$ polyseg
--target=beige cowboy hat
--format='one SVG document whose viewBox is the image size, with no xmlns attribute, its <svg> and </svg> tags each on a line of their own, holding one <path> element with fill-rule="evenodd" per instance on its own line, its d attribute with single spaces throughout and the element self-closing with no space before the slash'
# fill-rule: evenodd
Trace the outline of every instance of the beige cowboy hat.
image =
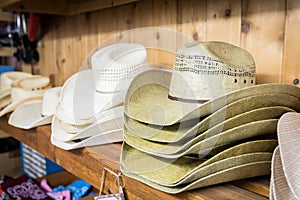
<svg viewBox="0 0 300 200">
<path fill-rule="evenodd" d="M 15 81 L 32 76 L 33 75 L 25 72 L 5 72 L 0 75 L 0 109 L 1 109 L 9 104 L 11 100 L 10 96 L 10 92 L 11 84 Z"/>
<path fill-rule="evenodd" d="M 97 115 L 97 119 L 94 123 L 86 125 L 80 126 L 73 125 L 71 124 L 67 124 L 64 122 L 55 117 L 53 118 L 51 126 L 52 133 L 51 134 L 54 139 L 55 137 L 55 140 L 63 142 L 67 142 L 80 139 L 84 139 L 88 137 L 91 137 L 100 133 L 107 132 L 112 131 L 110 130 L 122 129 L 123 125 L 123 106 L 119 106 L 102 112 Z"/>
<path fill-rule="evenodd" d="M 248 93 L 242 92 L 235 93 L 230 96 L 223 96 L 227 93 L 251 86 L 255 85 L 255 64 L 252 56 L 245 50 L 227 43 L 212 41 L 214 42 L 197 42 L 189 43 L 183 46 L 177 51 L 174 63 L 173 72 L 161 70 L 154 70 L 142 73 L 132 81 L 125 98 L 125 114 L 129 117 L 138 121 L 149 124 L 165 126 L 174 124 L 207 115 L 213 112 L 227 104 L 238 99 L 249 95 Z"/>
<path fill-rule="evenodd" d="M 188 103 L 172 100 L 168 98 L 169 92 L 170 82 L 173 75 L 170 71 L 158 69 L 151 69 L 140 74 L 132 81 L 125 98 L 124 107 L 124 111 L 127 117 L 143 123 L 164 127 L 175 125 L 178 123 L 207 116 L 213 113 L 227 105 L 235 101 L 251 96 L 268 94 L 272 95 L 286 94 L 294 97 L 294 99 L 300 99 L 300 89 L 295 86 L 287 84 L 263 84 L 240 89 L 206 102 L 202 104 Z"/>
<path fill-rule="evenodd" d="M 252 122 L 238 126 L 223 132 L 218 132 L 217 134 L 210 136 L 205 133 L 201 135 L 197 138 L 195 143 L 182 149 L 183 143 L 172 144 L 158 143 L 152 142 L 135 136 L 131 134 L 124 127 L 124 141 L 131 146 L 139 150 L 149 154 L 165 158 L 179 158 L 185 155 L 192 154 L 205 155 L 214 150 L 218 148 L 245 140 L 260 136 L 263 137 L 265 136 L 268 137 L 271 135 L 276 136 L 276 131 L 278 119 L 269 119 L 265 120 L 261 120 Z"/>
<path fill-rule="evenodd" d="M 51 87 L 51 86 L 49 78 L 37 75 L 36 75 L 25 78 L 16 81 L 11 84 L 11 103 L 7 105 L 7 106 L 0 111 L 0 116 L 2 116 L 8 113 L 13 111 L 19 106 L 23 104 L 27 104 L 32 102 L 35 101 L 41 101 L 43 95 L 45 91 Z"/>
<path fill-rule="evenodd" d="M 217 125 L 222 126 L 227 121 L 231 124 L 231 128 L 245 122 L 249 122 L 261 119 L 274 118 L 279 118 L 283 113 L 291 111 L 294 109 L 299 109 L 300 103 L 299 99 L 291 95 L 275 93 L 265 93 L 263 94 L 250 96 L 236 101 L 227 105 L 208 116 L 202 119 L 200 118 L 168 126 L 159 126 L 142 123 L 136 120 L 130 118 L 125 115 L 124 118 L 124 122 L 126 127 L 132 134 L 148 140 L 159 142 L 171 143 L 178 142 L 182 140 L 188 140 L 188 138 L 196 137 L 196 136 L 210 128 L 210 129 Z M 250 104 L 248 102 L 256 102 Z"/>
<path fill-rule="evenodd" d="M 123 143 L 121 158 L 121 170 L 126 175 L 132 177 L 160 190 L 171 193 L 176 193 L 195 188 L 229 181 L 239 179 L 245 176 L 250 177 L 248 172 L 245 174 L 239 170 L 242 170 L 243 166 L 254 166 L 262 164 L 261 162 L 270 164 L 272 153 L 277 144 L 277 140 L 257 140 L 236 145 L 220 152 L 210 158 L 184 157 L 177 159 L 164 159 L 146 154 L 131 147 L 125 143 Z M 268 170 L 265 168 L 257 171 L 256 175 L 251 172 L 251 176 L 256 176 L 262 173 L 270 173 L 270 169 Z M 231 176 L 225 176 L 229 172 Z M 235 174 L 231 172 L 231 170 L 235 171 Z"/>
<path fill-rule="evenodd" d="M 82 125 L 87 124 L 87 121 L 95 120 L 94 116 L 99 113 L 106 110 L 119 105 L 123 103 L 128 86 L 133 78 L 139 73 L 148 69 L 146 48 L 141 45 L 132 43 L 119 43 L 101 49 L 95 52 L 92 56 L 91 61 L 92 69 L 84 70 L 77 73 L 72 76 L 65 82 L 63 86 L 59 104 L 55 113 L 56 117 L 65 122 L 71 124 Z"/>
<path fill-rule="evenodd" d="M 291 112 L 285 114 L 279 119 L 278 126 L 278 140 L 279 146 L 274 152 L 272 163 L 272 172 L 271 183 L 272 187 L 271 194 L 272 199 L 298 199 L 300 195 L 300 190 L 299 181 L 300 183 L 299 174 L 300 165 L 299 162 L 300 142 L 299 138 L 300 130 L 300 113 Z"/>
<path fill-rule="evenodd" d="M 56 88 L 51 88 L 47 90 L 44 92 L 42 102 L 35 102 L 23 105 L 17 107 L 10 116 L 8 122 L 11 125 L 20 128 L 24 129 L 28 129 L 47 124 L 50 124 L 57 105 L 58 105 L 61 88 L 62 87 L 54 87 Z"/>
</svg>

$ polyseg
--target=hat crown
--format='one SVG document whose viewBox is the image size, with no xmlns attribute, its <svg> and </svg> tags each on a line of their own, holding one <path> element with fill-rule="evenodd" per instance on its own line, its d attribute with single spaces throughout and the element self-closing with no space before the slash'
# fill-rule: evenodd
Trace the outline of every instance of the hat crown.
<svg viewBox="0 0 300 200">
<path fill-rule="evenodd" d="M 16 81 L 12 83 L 11 87 L 11 96 L 12 102 L 15 102 L 30 98 L 34 98 L 35 97 L 40 98 L 42 97 L 44 92 L 51 87 L 50 80 L 49 78 L 37 75 L 35 75 L 30 77 L 19 80 Z"/>
<path fill-rule="evenodd" d="M 255 84 L 255 63 L 253 57 L 245 50 L 239 47 L 227 43 L 214 41 L 210 42 L 195 42 L 186 44 L 179 49 L 176 54 L 170 88 L 169 96 L 174 100 L 202 103 L 223 95 L 229 92 L 251 86 Z"/>
<path fill-rule="evenodd" d="M 122 90 L 127 89 L 128 86 L 132 78 L 136 76 L 139 73 L 147 69 L 146 65 L 147 61 L 147 52 L 144 46 L 139 44 L 131 43 L 118 43 L 101 49 L 95 52 L 91 58 L 92 68 L 95 73 L 96 85 L 96 90 L 100 92 L 114 92 Z"/>
<path fill-rule="evenodd" d="M 0 85 L 1 89 L 9 89 L 11 88 L 11 84 L 15 81 L 32 76 L 32 74 L 24 72 L 4 72 L 6 73 L 2 73 L 0 79 L 1 87 Z"/>
</svg>

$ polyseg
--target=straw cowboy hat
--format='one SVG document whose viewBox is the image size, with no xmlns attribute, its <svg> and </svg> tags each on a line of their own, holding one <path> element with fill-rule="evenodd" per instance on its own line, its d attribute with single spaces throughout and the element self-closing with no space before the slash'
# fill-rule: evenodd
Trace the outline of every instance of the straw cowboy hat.
<svg viewBox="0 0 300 200">
<path fill-rule="evenodd" d="M 92 68 L 97 77 L 96 88 L 97 92 L 114 92 L 122 90 L 127 90 L 128 86 L 133 78 L 139 73 L 147 69 L 146 65 L 147 61 L 147 52 L 144 46 L 140 44 L 132 43 L 117 43 L 100 49 L 93 54 L 91 58 L 91 62 Z"/>
<path fill-rule="evenodd" d="M 240 144 L 229 148 L 216 154 L 210 158 L 205 159 L 194 157 L 182 157 L 178 159 L 164 159 L 152 156 L 137 150 L 124 143 L 123 144 L 121 158 L 121 170 L 126 175 L 141 181 L 157 189 L 170 193 L 177 193 L 199 187 L 203 187 L 209 185 L 255 176 L 265 175 L 270 173 L 270 169 L 265 166 L 270 166 L 272 153 L 277 144 L 277 140 L 257 140 Z M 246 167 L 249 167 L 247 172 Z"/>
<path fill-rule="evenodd" d="M 188 121 L 189 120 L 204 117 L 231 103 L 240 99 L 256 95 L 261 95 L 269 93 L 272 94 L 280 93 L 284 94 L 288 94 L 300 100 L 300 95 L 299 88 L 295 86 L 286 84 L 266 84 L 258 85 L 233 91 L 227 94 L 201 104 L 181 102 L 168 98 L 170 87 L 170 82 L 173 75 L 170 71 L 158 69 L 151 69 L 140 74 L 132 81 L 125 98 L 124 105 L 124 111 L 127 116 L 128 117 L 137 121 L 149 124 L 161 126 L 170 126 L 180 122 Z"/>
<path fill-rule="evenodd" d="M 62 149 L 66 150 L 70 150 L 79 148 L 92 146 L 106 144 L 117 142 L 119 142 L 123 140 L 123 130 L 121 129 L 116 129 L 114 130 L 107 131 L 105 132 L 101 132 L 97 134 L 87 138 L 83 139 L 76 140 L 72 141 L 64 142 L 57 140 L 51 133 L 51 143 L 56 146 Z"/>
<path fill-rule="evenodd" d="M 243 88 L 255 85 L 255 64 L 252 56 L 246 51 L 238 47 L 222 42 L 193 42 L 185 45 L 178 50 L 175 58 L 173 72 L 152 71 L 150 76 L 147 72 L 138 79 L 134 79 L 126 95 L 125 104 L 125 112 L 128 117 L 146 123 L 163 126 L 170 125 L 198 117 L 200 112 L 202 117 L 203 116 L 229 103 L 242 97 L 247 94 L 242 93 L 233 98 L 234 95 L 225 98 L 224 94 Z M 212 104 L 211 99 L 215 99 Z M 222 99 L 217 97 L 223 96 Z"/>
<path fill-rule="evenodd" d="M 148 69 L 147 60 L 147 55 L 145 47 L 137 44 L 121 43 L 112 45 L 99 50 L 94 53 L 91 59 L 92 69 L 84 70 L 77 73 L 72 76 L 64 83 L 58 107 L 55 113 L 56 117 L 65 122 L 71 124 L 82 125 L 87 124 L 87 121 L 93 119 L 95 122 L 94 115 L 103 111 L 119 105 L 123 103 L 128 86 L 132 78 L 139 73 Z"/>
<path fill-rule="evenodd" d="M 15 110 L 17 106 L 34 101 L 41 101 L 43 95 L 45 91 L 51 87 L 50 81 L 49 78 L 37 75 L 33 76 L 31 76 L 27 78 L 24 78 L 20 80 L 13 82 L 11 86 L 11 103 L 6 106 L 5 108 L 0 111 L 0 116 L 2 116 L 6 114 Z"/>
<path fill-rule="evenodd" d="M 300 164 L 299 163 L 300 139 L 299 141 L 300 127 L 300 113 L 291 112 L 285 114 L 279 119 L 278 128 L 278 142 L 279 144 L 274 153 L 272 161 L 272 170 L 270 188 L 270 199 L 298 199 L 300 195 L 300 188 L 298 183 L 300 182 L 299 175 Z"/>
<path fill-rule="evenodd" d="M 32 76 L 31 74 L 23 72 L 5 72 L 0 75 L 0 109 L 4 107 L 9 104 L 11 100 L 10 96 L 10 92 L 11 84 L 15 81 Z"/>
<path fill-rule="evenodd" d="M 17 107 L 10 116 L 8 122 L 9 124 L 19 128 L 28 129 L 47 124 L 50 124 L 57 105 L 58 105 L 60 92 L 61 91 L 61 87 L 54 87 L 56 88 L 51 88 L 47 90 L 44 92 L 42 102 L 35 102 Z"/>
<path fill-rule="evenodd" d="M 53 138 L 54 138 L 58 141 L 64 142 L 68 142 L 73 140 L 82 139 L 96 135 L 100 133 L 104 133 L 109 131 L 118 129 L 122 129 L 123 125 L 123 106 L 120 106 L 100 113 L 97 117 L 97 121 L 91 124 L 82 126 L 79 126 L 67 124 L 55 117 L 53 118 L 51 126 L 52 134 Z"/>
</svg>

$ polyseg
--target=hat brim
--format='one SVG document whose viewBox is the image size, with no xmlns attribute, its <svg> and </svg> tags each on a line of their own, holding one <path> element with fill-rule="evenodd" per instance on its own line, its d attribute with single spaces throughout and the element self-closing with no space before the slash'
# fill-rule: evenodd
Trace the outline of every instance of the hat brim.
<svg viewBox="0 0 300 200">
<path fill-rule="evenodd" d="M 10 89 L 0 89 L 0 99 L 1 99 L 9 95 L 10 95 Z"/>
<path fill-rule="evenodd" d="M 106 132 L 117 129 L 122 129 L 123 125 L 123 107 L 121 106 L 122 107 L 117 107 L 104 112 L 102 116 L 98 116 L 98 119 L 94 123 L 87 126 L 83 128 L 78 127 L 77 132 L 76 130 L 76 126 L 73 126 L 73 128 L 72 132 L 68 132 L 68 131 L 64 129 L 60 120 L 56 117 L 53 118 L 51 126 L 52 132 L 52 136 L 58 141 L 66 142 L 78 139 L 82 139 L 96 135 L 99 133 Z"/>
<path fill-rule="evenodd" d="M 13 102 L 9 104 L 0 111 L 0 117 L 15 110 L 18 106 L 30 103 L 36 102 L 40 102 L 42 101 L 42 97 L 40 96 L 41 97 L 36 96 L 38 97 L 33 97 L 22 100 L 21 101 Z"/>
<path fill-rule="evenodd" d="M 280 150 L 278 146 L 274 151 L 272 159 L 271 173 L 270 190 L 270 199 L 272 200 L 279 199 L 277 200 L 284 199 L 297 199 L 292 192 L 287 182 L 283 168 L 280 154 Z"/>
<path fill-rule="evenodd" d="M 3 107 L 4 108 L 11 103 L 11 97 L 12 96 L 8 95 L 3 97 L 0 99 L 0 111 Z"/>
<path fill-rule="evenodd" d="M 31 103 L 19 106 L 13 111 L 9 118 L 8 123 L 16 127 L 24 129 L 28 129 L 43 125 L 50 124 L 52 119 L 53 115 L 46 116 L 42 116 L 42 102 L 33 102 L 35 103 Z"/>
<path fill-rule="evenodd" d="M 285 106 L 294 107 L 294 103 L 298 101 L 298 99 L 292 96 L 283 94 L 274 95 L 280 98 L 282 100 L 276 100 L 273 95 L 267 95 L 261 95 L 245 98 L 232 103 L 219 110 L 203 119 L 190 120 L 182 123 L 163 127 L 139 122 L 124 115 L 124 123 L 127 129 L 133 134 L 139 137 L 152 141 L 170 143 L 178 142 L 185 139 L 189 142 L 188 138 L 192 138 L 207 130 L 217 126 L 219 126 L 219 130 L 225 131 L 226 130 L 249 122 L 267 119 L 278 118 L 286 112 L 293 112 L 294 110 Z M 256 102 L 256 104 L 249 104 L 249 102 Z"/>
<path fill-rule="evenodd" d="M 255 162 L 237 166 L 235 167 L 229 168 L 199 179 L 189 184 L 181 186 L 173 187 L 168 187 L 157 184 L 152 182 L 133 173 L 125 171 L 121 168 L 122 173 L 127 176 L 133 178 L 142 182 L 156 189 L 163 191 L 167 193 L 176 194 L 181 192 L 190 190 L 198 188 L 212 185 L 226 182 L 238 180 L 248 178 L 259 176 L 268 175 L 270 174 L 270 169 L 271 161 L 263 161 L 261 162 Z"/>
<path fill-rule="evenodd" d="M 62 149 L 67 150 L 78 149 L 78 148 L 94 146 L 99 145 L 108 144 L 112 143 L 119 142 L 123 141 L 123 133 L 122 129 L 115 129 L 117 130 L 113 130 L 106 132 L 98 133 L 98 134 L 85 139 L 81 140 L 77 142 L 74 141 L 64 142 L 57 140 L 52 134 L 51 137 L 51 143 L 56 146 Z"/>
<path fill-rule="evenodd" d="M 238 90 L 235 91 L 202 104 L 180 102 L 178 101 L 169 99 L 168 96 L 170 88 L 170 82 L 172 74 L 170 71 L 159 69 L 152 69 L 141 73 L 135 77 L 135 78 L 131 83 L 125 98 L 124 107 L 125 105 L 125 112 L 127 116 L 138 121 L 154 125 L 167 126 L 192 119 L 206 116 L 214 112 L 228 104 L 243 98 L 255 95 L 260 95 L 270 93 L 277 93 L 290 94 L 300 100 L 300 88 L 287 84 L 266 84 L 258 85 Z M 299 107 L 295 109 L 299 112 Z"/>
<path fill-rule="evenodd" d="M 300 113 L 291 112 L 285 114 L 279 119 L 278 126 L 278 136 L 279 150 L 282 164 L 282 168 L 285 176 L 286 181 L 291 191 L 295 197 L 300 197 L 300 188 L 299 184 L 300 180 L 299 173 L 300 166 L 299 162 L 300 156 L 300 142 L 299 138 L 300 128 Z M 276 183 L 277 175 L 275 175 L 274 179 L 274 183 Z M 275 190 L 278 188 L 274 188 Z M 280 179 L 280 174 L 279 177 Z"/>
<path fill-rule="evenodd" d="M 276 136 L 277 126 L 278 119 L 269 119 L 265 120 L 261 120 L 249 123 L 239 126 L 233 128 L 223 132 L 221 131 L 214 135 L 209 135 L 205 132 L 201 134 L 195 138 L 192 144 L 185 145 L 181 143 L 171 144 L 173 143 L 168 144 L 164 143 L 154 142 L 137 137 L 130 133 L 125 126 L 124 131 L 124 141 L 133 147 L 139 150 L 147 153 L 153 155 L 166 158 L 178 158 L 185 155 L 193 153 L 194 154 L 205 155 L 214 150 L 220 147 L 230 144 L 235 143 L 251 138 L 270 134 Z"/>
<path fill-rule="evenodd" d="M 177 159 L 165 159 L 149 155 L 131 147 L 125 143 L 123 144 L 121 156 L 121 164 L 123 169 L 136 174 L 148 180 L 165 186 L 172 187 L 192 182 L 198 179 L 228 168 L 256 161 L 271 161 L 272 153 L 277 144 L 277 140 L 257 140 L 254 141 L 243 143 L 229 148 L 209 158 L 185 157 L 181 157 Z M 253 153 L 262 153 L 264 154 L 254 156 Z"/>
<path fill-rule="evenodd" d="M 101 93 L 95 92 L 95 95 L 93 100 L 92 98 L 90 103 L 89 101 L 89 106 L 93 104 L 95 108 L 97 108 L 94 113 L 89 117 L 91 118 L 84 118 L 86 119 L 81 118 L 75 113 L 80 113 L 80 111 L 85 109 L 85 108 L 84 104 L 80 104 L 82 105 L 76 107 L 76 110 L 68 111 L 60 104 L 58 105 L 56 110 L 55 112 L 55 116 L 61 120 L 69 124 L 80 125 L 84 125 L 94 123 L 97 119 L 97 115 L 101 115 L 101 112 L 103 112 L 112 108 L 117 107 L 123 104 L 125 94 L 124 90 L 116 93 Z"/>
</svg>

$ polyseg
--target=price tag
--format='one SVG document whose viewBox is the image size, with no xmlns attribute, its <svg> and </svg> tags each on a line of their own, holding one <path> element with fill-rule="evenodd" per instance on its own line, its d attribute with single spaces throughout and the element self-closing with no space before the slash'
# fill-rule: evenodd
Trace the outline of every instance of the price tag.
<svg viewBox="0 0 300 200">
<path fill-rule="evenodd" d="M 104 168 L 103 170 L 101 183 L 100 187 L 99 196 L 94 197 L 94 200 L 125 200 L 125 196 L 123 191 L 124 185 L 125 187 L 124 181 L 122 186 L 121 186 L 120 182 L 121 177 L 121 173 L 116 174 L 116 173 L 108 169 Z M 119 187 L 119 193 L 114 194 L 102 195 L 101 196 L 103 189 L 105 177 L 105 172 L 107 171 L 111 173 L 111 174 L 115 176 L 115 187 L 116 185 L 118 189 Z"/>
</svg>

